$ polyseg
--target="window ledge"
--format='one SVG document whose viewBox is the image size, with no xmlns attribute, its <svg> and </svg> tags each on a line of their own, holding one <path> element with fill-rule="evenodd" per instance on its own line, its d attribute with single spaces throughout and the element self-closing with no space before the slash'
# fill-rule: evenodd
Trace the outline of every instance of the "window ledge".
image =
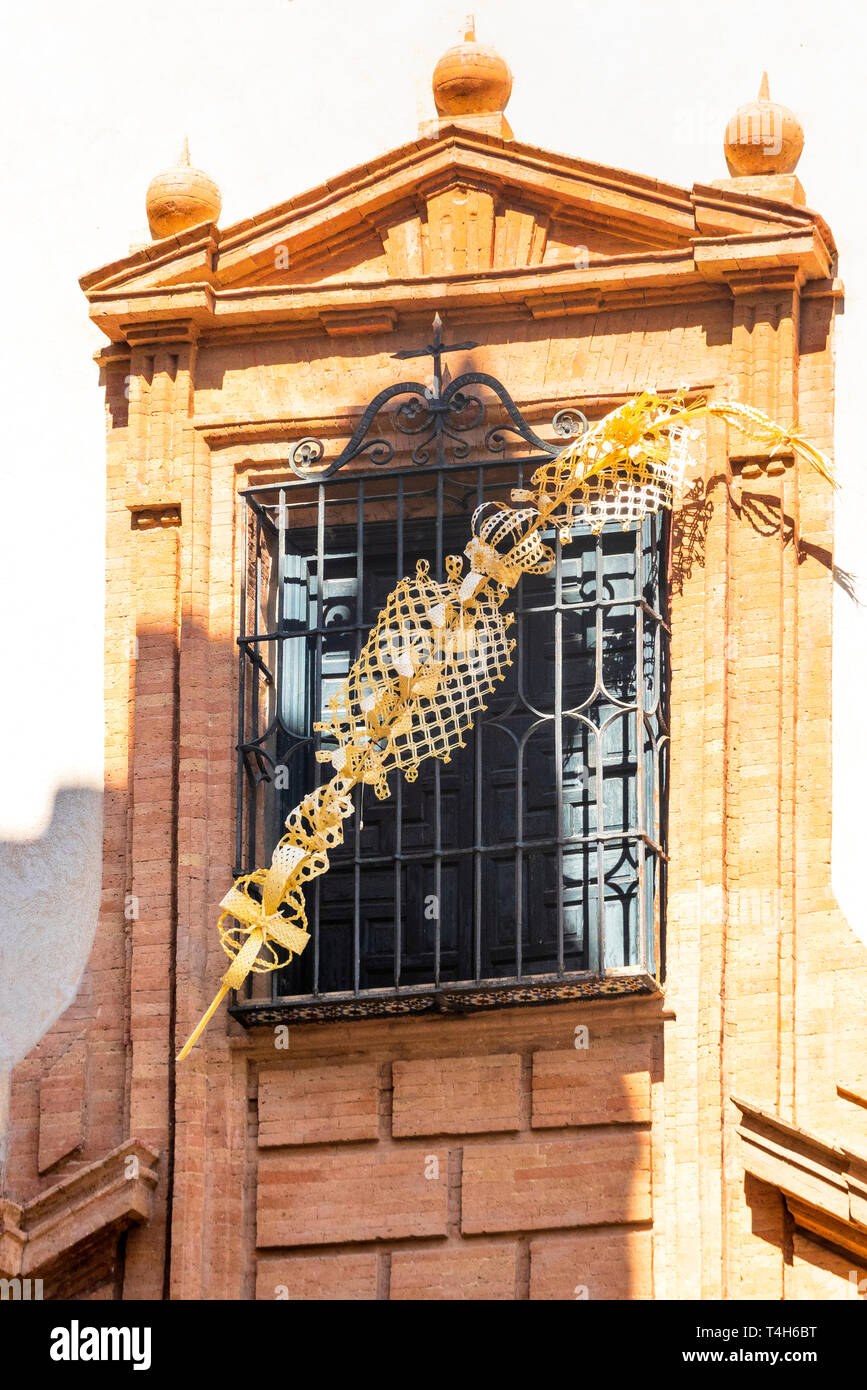
<svg viewBox="0 0 867 1390">
<path fill-rule="evenodd" d="M 622 996 L 661 994 L 661 986 L 653 976 L 640 968 L 603 972 L 588 972 L 562 977 L 538 977 L 521 981 L 488 980 L 425 986 L 408 986 L 398 990 L 371 990 L 358 995 L 347 993 L 310 996 L 285 997 L 274 1000 L 238 1000 L 230 1008 L 231 1015 L 246 1028 L 290 1022 L 296 1024 L 409 1015 L 438 1014 L 458 1014 L 509 1007 L 543 1006 L 578 999 L 607 998 Z"/>
</svg>

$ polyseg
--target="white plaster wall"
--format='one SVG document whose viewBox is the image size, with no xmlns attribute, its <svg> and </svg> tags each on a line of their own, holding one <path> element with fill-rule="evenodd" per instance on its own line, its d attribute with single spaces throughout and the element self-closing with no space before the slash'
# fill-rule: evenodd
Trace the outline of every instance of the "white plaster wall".
<svg viewBox="0 0 867 1390">
<path fill-rule="evenodd" d="M 103 340 L 89 322 L 76 277 L 148 239 L 143 198 L 150 178 L 175 159 L 185 134 L 195 162 L 215 177 L 223 190 L 225 226 L 415 136 L 419 118 L 434 115 L 429 85 L 435 59 L 460 36 L 465 4 L 425 0 L 212 0 L 209 5 L 153 0 L 144 8 L 99 0 L 6 10 L 0 95 L 4 323 L 0 579 L 4 664 L 0 697 L 0 897 L 15 936 L 59 947 L 39 892 L 18 893 L 40 870 L 12 844 L 46 834 L 58 790 L 101 789 L 101 658 L 102 654 L 104 409 L 91 354 Z M 475 0 L 478 38 L 496 44 L 516 73 L 509 116 L 518 139 L 683 184 L 725 176 L 722 133 L 736 106 L 753 97 L 766 67 L 773 92 L 798 112 L 807 135 L 799 172 L 809 203 L 825 215 L 837 235 L 848 298 L 838 337 L 837 461 L 845 485 L 838 509 L 838 565 L 855 572 L 867 600 L 864 368 L 867 356 L 864 126 L 867 118 L 863 65 L 867 11 L 848 0 L 703 3 L 623 0 L 615 7 L 556 0 Z M 67 950 L 56 957 L 62 978 L 47 1014 L 35 991 L 4 988 L 0 1018 L 0 1067 L 28 1047 L 68 1002 L 93 936 L 99 866 L 99 796 L 62 797 L 50 829 L 57 905 L 65 881 L 77 883 L 63 921 Z M 834 878 L 841 906 L 867 940 L 859 810 L 867 762 L 864 689 L 867 682 L 867 612 L 838 592 L 835 611 L 834 729 L 835 733 Z M 36 969 L 25 952 L 20 969 Z"/>
<path fill-rule="evenodd" d="M 11 1071 L 75 999 L 89 955 L 99 906 L 102 817 L 102 795 L 90 786 L 59 790 L 43 834 L 32 839 L 4 842 L 0 864 L 0 1188 L 5 1166 L 5 1137 Z"/>
</svg>

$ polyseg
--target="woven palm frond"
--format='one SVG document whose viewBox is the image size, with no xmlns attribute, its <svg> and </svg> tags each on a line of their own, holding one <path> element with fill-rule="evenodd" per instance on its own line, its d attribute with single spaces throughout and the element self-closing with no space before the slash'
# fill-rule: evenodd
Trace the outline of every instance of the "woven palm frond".
<svg viewBox="0 0 867 1390">
<path fill-rule="evenodd" d="M 723 419 L 729 424 L 759 442 L 770 444 L 774 453 L 784 448 L 789 448 L 809 462 L 831 486 L 838 486 L 833 466 L 828 456 L 809 442 L 795 427 L 784 429 L 758 410 L 738 402 L 720 401 L 705 407 L 707 413 Z"/>
<path fill-rule="evenodd" d="M 329 703 L 329 716 L 313 727 L 327 739 L 315 756 L 335 769 L 330 781 L 304 798 L 286 819 L 286 832 L 274 851 L 270 867 L 241 877 L 223 900 L 218 931 L 230 963 L 218 993 L 181 1052 L 184 1058 L 230 988 L 237 989 L 249 973 L 276 970 L 307 944 L 303 885 L 329 869 L 329 850 L 343 842 L 343 821 L 353 813 L 353 787 L 370 783 L 380 798 L 389 797 L 388 772 L 397 771 L 413 781 L 423 760 L 434 757 L 447 763 L 510 664 L 514 643 L 505 636 L 513 616 L 500 613 L 502 603 L 524 573 L 546 574 L 555 563 L 555 553 L 541 538 L 549 526 L 557 527 L 562 545 L 571 540 L 575 523 L 585 523 L 594 534 L 613 521 L 624 528 L 663 508 L 674 508 L 685 491 L 688 471 L 701 460 L 705 434 L 695 424 L 709 414 L 776 451 L 790 448 L 834 485 L 831 461 L 794 428 L 784 429 L 754 408 L 732 401 L 686 401 L 682 391 L 666 398 L 647 390 L 613 410 L 532 474 L 531 486 L 512 493 L 517 508 L 486 502 L 473 514 L 466 572 L 460 557 L 448 556 L 446 581 L 433 580 L 424 561 L 394 588 L 347 679 Z"/>
</svg>

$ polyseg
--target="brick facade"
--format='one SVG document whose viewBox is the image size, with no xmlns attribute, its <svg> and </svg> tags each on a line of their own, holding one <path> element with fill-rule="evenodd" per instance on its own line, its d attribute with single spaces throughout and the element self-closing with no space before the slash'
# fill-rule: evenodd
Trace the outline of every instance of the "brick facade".
<svg viewBox="0 0 867 1390">
<path fill-rule="evenodd" d="M 397 379 L 391 353 L 422 343 L 437 309 L 452 336 L 478 339 L 471 366 L 502 379 L 538 430 L 565 404 L 597 415 L 646 385 L 714 392 L 754 404 L 830 451 L 833 441 L 833 317 L 840 296 L 832 236 L 816 213 L 737 186 L 680 189 L 553 155 L 470 128 L 441 123 L 436 132 L 234 228 L 198 225 L 83 278 L 93 315 L 111 342 L 99 356 L 107 400 L 106 801 L 102 910 L 94 952 L 77 1001 L 14 1074 L 5 1232 L 24 1263 L 48 1191 L 62 1216 L 50 1257 L 56 1288 L 82 1297 L 271 1299 L 855 1297 L 867 1263 L 867 1230 L 852 1164 L 799 1198 L 791 1177 L 802 1132 L 823 1140 L 822 1153 L 867 1151 L 867 1079 L 861 1037 L 867 999 L 867 954 L 839 913 L 830 891 L 832 493 L 805 465 L 709 427 L 706 472 L 676 518 L 672 573 L 670 864 L 664 989 L 650 998 L 601 998 L 459 1016 L 294 1025 L 282 1050 L 268 1027 L 245 1032 L 221 1012 L 183 1065 L 173 1056 L 213 994 L 225 965 L 214 926 L 232 874 L 237 631 L 243 548 L 235 504 L 240 487 L 285 476 L 288 441 L 319 434 L 336 453 L 374 393 Z M 116 1151 L 132 1138 L 149 1179 L 125 1207 L 115 1193 Z M 755 1172 L 740 1100 L 771 1116 Z M 74 1182 L 85 1171 L 99 1202 L 83 1203 Z"/>
</svg>

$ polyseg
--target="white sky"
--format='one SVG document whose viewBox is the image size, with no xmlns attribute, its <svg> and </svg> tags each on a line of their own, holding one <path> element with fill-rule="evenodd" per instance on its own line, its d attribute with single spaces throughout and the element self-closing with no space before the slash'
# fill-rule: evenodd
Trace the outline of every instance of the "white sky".
<svg viewBox="0 0 867 1390">
<path fill-rule="evenodd" d="M 104 419 L 93 353 L 103 340 L 89 322 L 77 277 L 148 239 L 143 197 L 151 176 L 173 162 L 187 134 L 194 162 L 222 187 L 224 225 L 258 211 L 415 136 L 419 119 L 434 116 L 429 80 L 438 55 L 458 39 L 470 1 L 436 4 L 416 0 L 248 0 L 244 3 L 151 0 L 143 7 L 89 0 L 63 5 L 6 7 L 0 75 L 2 242 L 4 256 L 2 534 L 0 589 L 5 658 L 0 696 L 0 836 L 24 839 L 45 828 L 56 787 L 101 784 Z M 867 246 L 864 239 L 867 8 L 843 0 L 703 3 L 580 5 L 562 0 L 475 0 L 478 39 L 495 45 L 511 65 L 516 80 L 508 114 L 517 139 L 685 185 L 726 176 L 722 147 L 725 124 L 738 105 L 755 96 L 763 68 L 770 72 L 771 93 L 797 111 L 807 136 L 798 172 L 808 198 L 835 230 L 848 296 L 838 335 L 837 459 L 846 487 L 838 508 L 838 564 L 861 573 L 861 593 L 867 601 L 867 547 L 860 537 L 867 506 L 861 439 L 867 335 Z M 867 940 L 859 812 L 867 762 L 863 694 L 867 680 L 867 614 L 838 594 L 835 617 L 835 882 L 842 906 Z"/>
</svg>

